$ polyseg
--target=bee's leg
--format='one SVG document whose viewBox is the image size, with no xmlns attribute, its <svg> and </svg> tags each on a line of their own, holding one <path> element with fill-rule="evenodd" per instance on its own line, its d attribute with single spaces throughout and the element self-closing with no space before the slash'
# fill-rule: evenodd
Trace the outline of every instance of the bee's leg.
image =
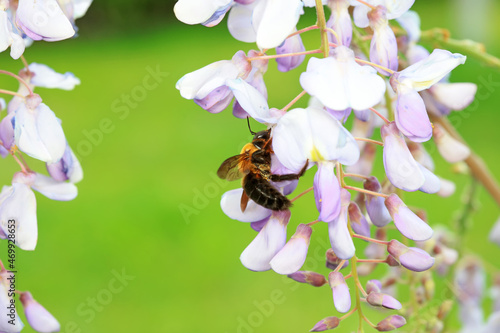
<svg viewBox="0 0 500 333">
<path fill-rule="evenodd" d="M 278 175 L 274 174 L 270 175 L 269 179 L 272 181 L 277 182 L 290 180 L 294 180 L 299 179 L 299 177 L 303 176 L 307 168 L 308 164 L 308 160 L 307 160 L 304 166 L 298 174 L 292 174 Z"/>
</svg>

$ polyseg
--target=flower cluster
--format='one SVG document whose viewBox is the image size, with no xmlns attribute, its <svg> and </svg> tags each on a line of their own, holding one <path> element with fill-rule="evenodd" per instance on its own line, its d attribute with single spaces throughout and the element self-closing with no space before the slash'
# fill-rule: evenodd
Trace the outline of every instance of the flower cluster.
<svg viewBox="0 0 500 333">
<path fill-rule="evenodd" d="M 233 101 L 233 115 L 237 118 L 252 118 L 268 127 L 272 143 L 270 169 L 260 175 L 284 196 L 296 190 L 298 180 L 290 176 L 300 175 L 305 164 L 310 169 L 316 167 L 312 187 L 297 196 L 292 202 L 309 192 L 314 192 L 315 204 L 314 221 L 297 225 L 295 232 L 287 242 L 287 228 L 292 216 L 290 209 L 274 209 L 257 204 L 246 187 L 226 192 L 221 199 L 222 210 L 231 219 L 248 223 L 259 233 L 239 256 L 243 265 L 253 271 L 273 270 L 297 281 L 318 287 L 328 284 L 332 290 L 335 309 L 345 315 L 327 317 L 316 324 L 311 331 L 322 331 L 335 328 L 355 312 L 370 326 L 379 331 L 390 331 L 401 327 L 418 309 L 405 312 L 391 288 L 407 274 L 414 282 L 414 289 L 421 291 L 422 299 L 432 299 L 433 285 L 431 266 L 439 274 L 446 274 L 459 255 L 427 222 L 423 211 L 407 206 L 403 200 L 404 193 L 417 191 L 447 197 L 455 191 L 454 183 L 435 174 L 434 162 L 422 143 L 432 139 L 442 157 L 451 164 L 463 161 L 470 157 L 471 150 L 452 134 L 441 119 L 453 111 L 462 110 L 473 101 L 477 88 L 474 83 L 449 83 L 450 72 L 467 60 L 464 55 L 441 49 L 427 50 L 418 44 L 421 35 L 419 14 L 409 10 L 415 0 L 286 0 L 179 0 L 174 8 L 177 19 L 188 24 L 202 24 L 209 27 L 219 24 L 228 12 L 228 28 L 233 37 L 243 42 L 256 43 L 259 50 L 239 51 L 229 60 L 222 60 L 187 74 L 178 81 L 176 87 L 184 98 L 189 99 L 211 113 L 223 112 Z M 276 60 L 278 70 L 284 72 L 298 68 L 312 54 L 308 60 L 299 82 L 303 91 L 282 109 L 269 106 L 264 77 L 272 59 Z M 327 222 L 331 248 L 326 252 L 328 276 L 315 272 L 300 270 L 305 263 L 314 225 Z M 371 306 L 402 311 L 374 324 L 364 315 L 362 301 Z M 318 29 L 321 34 L 321 47 L 307 51 L 300 35 Z M 316 25 L 298 29 L 297 25 L 306 7 L 315 7 L 318 18 Z M 384 281 L 370 279 L 364 287 L 359 277 L 369 275 L 377 265 L 387 265 L 389 273 Z M 242 150 L 241 158 L 257 164 L 257 170 L 264 170 L 265 163 L 251 157 L 252 148 L 260 151 L 264 148 L 256 144 Z M 377 149 L 381 149 L 385 174 L 380 178 L 371 175 Z M 369 242 L 363 259 L 354 238 Z M 306 108 L 293 107 L 305 94 L 311 96 Z M 387 230 L 396 228 L 402 236 L 401 240 L 388 238 Z M 245 176 L 252 170 L 240 167 L 230 180 Z M 444 306 L 438 316 L 442 320 L 448 312 Z M 349 181 L 362 181 L 362 187 L 351 186 Z M 493 231 L 492 238 L 499 240 L 498 231 Z M 329 8 L 330 18 L 325 17 L 325 7 Z M 349 281 L 356 292 L 351 296 Z M 379 133 L 383 141 L 373 139 Z M 352 124 L 351 130 L 346 129 L 346 124 Z"/>
<path fill-rule="evenodd" d="M 46 0 L 42 1 L 30 0 L 0 0 L 0 52 L 6 51 L 10 47 L 11 58 L 22 60 L 23 67 L 18 74 L 13 73 L 0 69 L 0 75 L 7 75 L 18 80 L 20 85 L 17 92 L 0 89 L 0 93 L 13 96 L 8 102 L 0 97 L 0 155 L 4 158 L 10 156 L 20 165 L 20 171 L 13 175 L 11 185 L 3 187 L 0 193 L 0 239 L 15 239 L 15 243 L 21 250 L 35 250 L 38 238 L 38 229 L 35 191 L 53 200 L 65 201 L 72 200 L 77 196 L 77 184 L 83 177 L 83 172 L 80 164 L 67 141 L 59 118 L 34 90 L 38 87 L 55 89 L 72 90 L 81 81 L 71 73 L 59 74 L 45 64 L 28 63 L 23 54 L 26 48 L 36 41 L 58 41 L 74 37 L 77 30 L 75 20 L 83 16 L 93 0 Z M 34 300 L 29 292 L 14 291 L 19 294 L 25 310 L 26 317 L 32 328 L 40 332 L 54 332 L 59 330 L 59 325 L 56 319 Z M 5 311 L 9 311 L 8 305 L 13 302 L 14 290 L 9 291 L 9 281 L 10 271 L 6 270 L 2 264 L 0 274 L 0 303 L 3 310 L 0 322 L 0 332 L 19 332 L 24 326 L 15 313 L 14 324 L 7 322 Z M 25 155 L 46 163 L 46 174 L 32 170 L 28 165 Z"/>
</svg>

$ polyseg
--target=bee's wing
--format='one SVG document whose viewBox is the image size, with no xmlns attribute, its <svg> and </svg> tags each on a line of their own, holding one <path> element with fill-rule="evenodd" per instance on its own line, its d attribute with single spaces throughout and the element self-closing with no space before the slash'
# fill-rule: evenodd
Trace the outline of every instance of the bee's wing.
<svg viewBox="0 0 500 333">
<path fill-rule="evenodd" d="M 230 181 L 236 180 L 241 178 L 245 175 L 240 171 L 239 164 L 245 159 L 245 155 L 237 155 L 229 158 L 224 161 L 218 169 L 217 174 L 220 178 Z"/>
</svg>

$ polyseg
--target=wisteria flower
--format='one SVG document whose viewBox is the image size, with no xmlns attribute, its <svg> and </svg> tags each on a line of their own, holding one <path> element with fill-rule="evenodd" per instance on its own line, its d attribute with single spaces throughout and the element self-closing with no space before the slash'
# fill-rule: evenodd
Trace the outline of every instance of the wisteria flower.
<svg viewBox="0 0 500 333">
<path fill-rule="evenodd" d="M 29 71 L 33 74 L 30 80 L 30 83 L 37 87 L 52 88 L 56 88 L 66 90 L 73 90 L 75 86 L 80 84 L 80 80 L 76 78 L 74 74 L 70 72 L 63 74 L 58 73 L 49 67 L 43 64 L 31 63 L 29 66 Z"/>
<path fill-rule="evenodd" d="M 370 47 L 370 60 L 374 63 L 383 66 L 395 72 L 398 68 L 398 49 L 395 35 L 388 23 L 387 14 L 387 9 L 381 5 L 368 13 L 370 25 L 374 32 Z M 378 68 L 377 69 L 382 75 L 390 75 L 390 73 L 382 69 Z"/>
<path fill-rule="evenodd" d="M 341 208 L 338 217 L 329 223 L 328 229 L 330 242 L 332 248 L 338 258 L 344 260 L 352 258 L 355 253 L 355 247 L 351 236 L 348 229 L 348 210 L 350 203 L 351 196 L 349 192 L 342 188 L 340 193 L 341 199 Z"/>
<path fill-rule="evenodd" d="M 323 105 L 334 110 L 343 110 L 350 108 L 357 110 L 365 110 L 379 103 L 383 97 L 386 87 L 384 80 L 376 74 L 376 70 L 369 66 L 361 66 L 355 62 L 354 52 L 345 46 L 339 46 L 333 52 L 333 56 L 324 59 L 312 58 L 309 61 L 306 72 L 302 73 L 300 78 L 300 82 L 303 88 L 311 95 L 319 99 Z"/>
<path fill-rule="evenodd" d="M 459 65 L 465 63 L 466 57 L 460 54 L 453 54 L 448 51 L 436 49 L 431 55 L 399 72 L 393 74 L 390 81 L 393 89 L 397 94 L 397 99 L 395 117 L 397 126 L 402 133 L 412 141 L 420 142 L 429 140 L 432 135 L 432 127 L 425 106 L 424 102 L 418 93 L 419 91 L 430 88 L 434 84 L 438 82 L 453 69 Z"/>
<path fill-rule="evenodd" d="M 36 94 L 26 98 L 26 102 L 21 104 L 15 112 L 14 125 L 15 142 L 21 151 L 32 157 L 48 163 L 54 163 L 60 160 L 64 154 L 66 147 L 66 141 L 65 136 L 59 121 L 52 110 L 48 106 L 41 102 L 41 98 Z"/>
<path fill-rule="evenodd" d="M 25 44 L 21 36 L 13 31 L 12 24 L 6 11 L 8 7 L 8 0 L 0 0 L 0 52 L 5 51 L 8 47 L 12 48 L 10 54 L 13 59 L 18 59 L 23 53 L 25 49 Z"/>
<path fill-rule="evenodd" d="M 340 39 L 340 41 L 338 41 L 336 36 L 330 32 L 328 34 L 330 42 L 341 45 L 349 47 L 351 43 L 352 37 L 352 27 L 351 18 L 348 11 L 349 5 L 350 5 L 349 0 L 332 0 L 328 2 L 331 10 L 331 15 L 327 23 L 327 27 L 332 29 L 336 32 Z"/>
<path fill-rule="evenodd" d="M 30 292 L 22 292 L 19 298 L 22 303 L 25 315 L 28 322 L 31 327 L 38 332 L 58 332 L 60 329 L 60 325 L 56 318 L 41 305 L 33 298 Z"/>
<path fill-rule="evenodd" d="M 364 0 L 369 4 L 375 7 L 378 6 L 384 6 L 387 10 L 387 19 L 389 20 L 398 18 L 408 11 L 416 0 Z M 356 25 L 361 28 L 365 28 L 369 26 L 368 13 L 373 9 L 355 0 L 351 0 L 351 5 L 355 6 L 353 14 L 353 18 Z"/>
<path fill-rule="evenodd" d="M 63 12 L 56 0 L 46 0 L 42 1 L 30 0 L 19 0 L 18 8 L 16 12 L 16 23 L 32 40 L 58 41 L 70 38 L 74 36 L 75 32 L 72 25 L 69 20 Z"/>
<path fill-rule="evenodd" d="M 0 271 L 0 316 L 2 316 L 2 320 L 0 320 L 0 331 L 10 333 L 19 332 L 23 329 L 24 325 L 20 319 L 15 308 L 15 304 L 13 301 L 13 297 L 8 292 L 10 288 L 12 278 L 15 278 L 13 273 L 11 273 L 2 267 L 2 271 Z M 8 320 L 13 320 L 12 325 Z"/>
<path fill-rule="evenodd" d="M 273 149 L 279 161 L 287 168 L 295 172 L 299 172 L 307 161 L 315 163 L 319 166 L 314 181 L 316 203 L 320 214 L 319 220 L 329 222 L 337 217 L 340 210 L 340 186 L 334 174 L 334 167 L 336 162 L 346 165 L 353 165 L 359 159 L 359 149 L 352 135 L 335 119 L 325 111 L 312 108 L 305 109 L 293 109 L 280 118 L 273 134 Z"/>
</svg>

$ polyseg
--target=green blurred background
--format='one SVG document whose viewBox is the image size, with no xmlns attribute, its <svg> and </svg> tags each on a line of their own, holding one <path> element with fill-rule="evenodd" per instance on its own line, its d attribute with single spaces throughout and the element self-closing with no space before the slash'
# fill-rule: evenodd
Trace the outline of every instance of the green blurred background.
<svg viewBox="0 0 500 333">
<path fill-rule="evenodd" d="M 215 172 L 224 159 L 239 152 L 241 145 L 251 139 L 244 121 L 236 119 L 227 111 L 213 116 L 180 96 L 174 84 L 184 74 L 221 59 L 230 59 L 238 49 L 248 50 L 256 46 L 237 42 L 230 37 L 225 22 L 214 28 L 181 25 L 172 14 L 173 1 L 102 0 L 94 3 L 85 17 L 78 21 L 80 38 L 56 43 L 36 43 L 24 53 L 28 61 L 44 63 L 61 72 L 72 71 L 83 83 L 71 92 L 42 89 L 36 90 L 62 121 L 68 141 L 80 156 L 86 178 L 78 185 L 79 197 L 72 202 L 55 202 L 37 194 L 38 207 L 39 241 L 35 252 L 18 252 L 18 289 L 28 290 L 60 320 L 63 332 L 73 333 L 82 332 L 306 332 L 319 320 L 335 313 L 328 287 L 317 288 L 296 284 L 272 272 L 257 273 L 246 270 L 239 262 L 239 255 L 256 234 L 249 226 L 229 219 L 220 210 L 219 201 L 222 193 L 239 185 L 216 180 Z M 452 73 L 451 81 L 478 83 L 480 98 L 471 107 L 453 116 L 459 130 L 477 153 L 483 157 L 496 177 L 500 178 L 498 146 L 499 133 L 500 74 L 471 59 Z M 417 1 L 413 8 L 421 14 L 423 28 L 448 27 L 456 38 L 474 38 L 485 43 L 491 54 L 500 55 L 500 46 L 494 43 L 498 38 L 500 4 L 496 1 L 478 1 L 476 6 L 467 5 L 467 1 Z M 461 194 L 469 182 L 468 176 L 454 174 L 450 165 L 434 153 L 438 174 L 457 182 L 457 192 L 448 199 L 416 193 L 407 196 L 407 204 L 426 207 L 430 223 L 453 226 L 453 218 L 461 207 Z M 489 263 L 489 269 L 498 269 L 500 249 L 487 241 L 487 234 L 500 213 L 495 203 L 481 188 L 480 208 L 466 237 L 466 251 L 476 253 Z M 271 62 L 266 77 L 271 106 L 282 107 L 301 91 L 297 78 L 301 70 L 284 74 L 277 72 L 275 62 Z M 305 268 L 325 273 L 323 255 L 328 245 L 326 224 L 317 224 Z M 315 220 L 313 195 L 309 194 L 295 204 L 289 233 L 300 223 Z M 0 177 L 3 184 L 8 184 L 18 167 L 12 159 L 5 159 Z M 0 57 L 1 68 L 17 72 L 22 66 L 19 61 L 14 61 L 4 52 Z M 150 71 L 162 72 L 154 89 L 145 89 L 144 80 Z M 309 188 L 315 170 L 310 170 L 299 186 L 299 190 Z M 15 81 L 1 76 L 1 88 L 18 89 Z M 342 323 L 341 332 L 353 331 L 357 320 L 352 319 Z M 305 39 L 309 46 L 316 47 L 317 32 L 310 32 Z M 300 26 L 314 23 L 314 14 L 309 10 Z M 439 282 L 436 300 L 440 302 L 445 282 Z M 457 328 L 456 310 L 450 320 L 450 327 Z M 125 273 L 130 278 L 118 283 L 115 276 Z M 42 164 L 29 160 L 36 170 L 45 171 Z M 370 313 L 374 321 L 388 314 Z M 181 209 L 191 209 L 191 216 L 182 216 Z M 376 173 L 381 174 L 381 161 L 378 157 Z M 399 300 L 406 301 L 407 295 L 403 292 Z M 374 274 L 380 278 L 383 269 Z"/>
</svg>

